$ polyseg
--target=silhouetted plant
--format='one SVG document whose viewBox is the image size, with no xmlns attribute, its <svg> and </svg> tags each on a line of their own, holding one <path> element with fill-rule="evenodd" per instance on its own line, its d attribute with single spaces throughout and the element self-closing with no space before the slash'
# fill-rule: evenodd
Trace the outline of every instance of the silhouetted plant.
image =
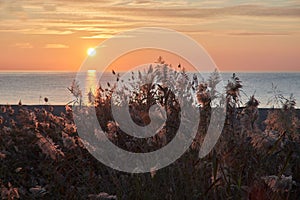
<svg viewBox="0 0 300 200">
<path fill-rule="evenodd" d="M 29 109 L 24 106 L 13 107 L 8 105 L 0 107 L 0 182 L 2 199 L 165 199 L 297 199 L 300 195 L 299 185 L 300 181 L 300 156 L 299 121 L 297 115 L 296 102 L 293 96 L 287 98 L 277 92 L 274 98 L 281 108 L 271 109 L 267 116 L 264 129 L 259 126 L 260 118 L 259 101 L 252 95 L 244 107 L 240 107 L 240 91 L 242 87 L 241 81 L 235 73 L 225 87 L 226 93 L 223 97 L 216 89 L 221 80 L 217 72 L 212 73 L 208 79 L 199 81 L 200 76 L 194 75 L 190 78 L 181 65 L 174 69 L 159 57 L 156 66 L 151 66 L 144 71 L 140 71 L 130 74 L 129 86 L 136 89 L 131 91 L 126 85 L 118 92 L 115 84 L 109 83 L 96 89 L 95 93 L 91 93 L 89 105 L 83 105 L 83 97 L 78 84 L 74 81 L 69 89 L 75 99 L 72 103 L 79 105 L 86 114 L 87 124 L 90 110 L 95 109 L 101 127 L 106 133 L 108 138 L 117 145 L 132 152 L 152 151 L 167 144 L 176 133 L 176 126 L 179 118 L 180 104 L 176 96 L 180 95 L 197 109 L 200 109 L 200 121 L 197 135 L 188 151 L 179 159 L 168 167 L 158 170 L 153 168 L 150 173 L 140 174 L 123 173 L 105 166 L 94 158 L 86 149 L 84 145 L 94 145 L 85 143 L 77 134 L 77 128 L 73 120 L 72 106 L 67 105 L 60 115 L 54 114 L 55 108 L 48 105 L 33 109 Z M 154 104 L 158 104 L 166 110 L 168 118 L 162 129 L 154 137 L 138 141 L 122 132 L 117 122 L 114 121 L 111 111 L 112 94 L 117 91 L 121 99 L 128 98 L 131 114 L 134 121 L 142 125 L 149 123 L 148 109 Z M 226 119 L 221 137 L 213 151 L 203 159 L 198 159 L 198 151 L 206 132 L 213 109 L 226 103 Z M 122 83 L 122 78 L 117 72 L 111 71 L 117 82 Z M 91 131 L 87 129 L 85 134 L 92 134 L 99 135 L 96 129 Z M 118 107 L 123 102 L 116 99 L 115 103 Z M 153 81 L 156 77 L 162 77 L 158 82 Z M 170 86 L 168 80 L 177 83 Z"/>
</svg>

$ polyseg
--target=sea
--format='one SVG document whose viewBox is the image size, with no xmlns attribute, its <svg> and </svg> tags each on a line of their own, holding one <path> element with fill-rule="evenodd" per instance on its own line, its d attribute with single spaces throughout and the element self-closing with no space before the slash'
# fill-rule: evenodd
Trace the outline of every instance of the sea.
<svg viewBox="0 0 300 200">
<path fill-rule="evenodd" d="M 74 98 L 68 89 L 78 74 L 74 72 L 0 72 L 0 104 L 16 104 L 20 101 L 25 105 L 42 105 L 46 103 L 53 105 L 65 105 L 74 99 Z M 300 109 L 300 72 L 286 73 L 279 72 L 275 73 L 273 72 L 255 73 L 235 72 L 236 76 L 242 81 L 243 88 L 240 94 L 242 103 L 244 105 L 253 94 L 258 99 L 260 103 L 259 107 L 268 108 L 275 106 L 274 101 L 270 102 L 274 96 L 274 90 L 278 94 L 282 94 L 285 98 L 289 98 L 292 93 L 298 103 L 296 107 Z M 101 78 L 100 82 L 105 85 L 116 78 L 112 73 L 104 73 Z M 225 72 L 221 72 L 221 76 L 224 84 L 228 82 L 233 73 Z M 96 77 L 92 72 L 88 72 L 87 79 L 91 82 L 98 82 L 95 80 L 90 80 Z M 208 74 L 204 73 L 203 75 L 204 79 L 208 77 Z M 48 102 L 44 102 L 45 96 L 48 100 Z M 191 72 L 188 76 L 192 76 Z"/>
</svg>

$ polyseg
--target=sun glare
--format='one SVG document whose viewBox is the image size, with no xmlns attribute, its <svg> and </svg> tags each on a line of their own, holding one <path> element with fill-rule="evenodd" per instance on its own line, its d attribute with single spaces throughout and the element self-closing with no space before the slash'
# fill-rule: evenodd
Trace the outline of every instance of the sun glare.
<svg viewBox="0 0 300 200">
<path fill-rule="evenodd" d="M 97 53 L 96 52 L 95 48 L 88 48 L 87 51 L 87 55 L 89 56 L 93 56 Z"/>
<path fill-rule="evenodd" d="M 97 71 L 95 70 L 88 70 L 88 73 L 95 73 Z"/>
</svg>

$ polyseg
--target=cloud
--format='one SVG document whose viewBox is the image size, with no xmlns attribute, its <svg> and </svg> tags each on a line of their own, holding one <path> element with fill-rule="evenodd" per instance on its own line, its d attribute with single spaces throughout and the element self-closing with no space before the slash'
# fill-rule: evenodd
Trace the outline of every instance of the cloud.
<svg viewBox="0 0 300 200">
<path fill-rule="evenodd" d="M 267 32 L 229 32 L 226 34 L 234 36 L 285 36 L 290 35 L 293 33 L 285 32 L 287 33 L 283 33 Z"/>
<path fill-rule="evenodd" d="M 43 5 L 44 10 L 47 11 L 56 11 L 57 7 L 56 9 L 56 4 L 52 4 L 46 3 Z"/>
<path fill-rule="evenodd" d="M 152 8 L 154 7 L 164 8 L 169 7 L 167 8 L 174 7 L 179 7 L 186 6 L 188 5 L 188 1 L 176 0 L 167 1 L 153 0 L 136 0 L 132 1 L 124 0 L 118 0 L 120 1 L 116 1 L 110 6 L 123 7 L 139 7 L 139 8 L 147 6 L 150 8 L 151 6 Z"/>
<path fill-rule="evenodd" d="M 29 49 L 34 48 L 32 47 L 34 46 L 29 43 L 17 43 L 12 46 L 23 49 Z"/>
<path fill-rule="evenodd" d="M 70 47 L 64 44 L 46 44 L 44 48 L 53 49 L 59 49 L 68 48 Z"/>
<path fill-rule="evenodd" d="M 19 1 L 10 0 L 12 1 L 8 1 L 4 3 L 3 4 L 2 6 L 4 11 L 8 11 L 7 12 L 9 15 L 19 19 L 23 21 L 28 19 L 28 13 L 24 10 L 23 5 L 21 5 L 17 2 Z"/>
<path fill-rule="evenodd" d="M 105 34 L 100 34 L 96 35 L 84 36 L 80 37 L 83 39 L 107 39 L 113 37 L 111 35 Z"/>
<path fill-rule="evenodd" d="M 246 5 L 246 1 L 237 0 L 233 1 L 226 0 L 182 1 L 177 0 L 167 1 L 156 0 L 152 1 L 148 0 L 139 0 L 131 1 L 123 0 L 111 1 L 105 0 L 100 3 L 95 1 L 67 0 L 38 2 L 34 0 L 20 0 L 19 9 L 14 0 L 10 6 L 16 6 L 15 10 L 19 10 L 20 14 L 27 13 L 28 20 L 23 22 L 1 13 L 0 28 L 0 32 L 11 32 L 29 35 L 65 35 L 76 34 L 80 38 L 108 38 L 122 31 L 134 28 L 147 26 L 164 27 L 174 29 L 185 33 L 196 34 L 201 33 L 204 28 L 207 32 L 223 32 L 227 30 L 234 31 L 228 35 L 272 35 L 282 35 L 282 32 L 295 32 L 299 23 L 300 13 L 300 7 L 294 6 L 286 6 L 288 4 L 281 3 L 285 6 L 272 6 L 266 2 L 263 6 L 256 0 L 250 0 L 250 3 L 254 3 L 257 5 Z"/>
<path fill-rule="evenodd" d="M 112 34 L 97 34 L 99 35 L 84 36 L 83 36 L 80 38 L 87 39 L 104 39 L 113 38 L 111 37 L 116 38 L 132 38 L 135 36 L 131 35 L 121 35 L 123 36 L 117 35 L 113 35 L 112 37 Z"/>
<path fill-rule="evenodd" d="M 110 8 L 111 12 L 115 12 L 117 14 L 126 14 L 138 16 L 149 17 L 153 16 L 154 17 L 166 17 L 189 18 L 205 18 L 209 17 L 237 15 L 242 16 L 274 16 L 287 17 L 291 16 L 300 17 L 300 8 L 296 7 L 269 7 L 254 5 L 241 5 L 239 6 L 235 6 L 219 8 L 199 8 L 195 7 L 183 8 L 159 8 L 161 9 L 142 7 L 144 8 L 118 7 L 114 7 Z"/>
<path fill-rule="evenodd" d="M 24 10 L 22 6 L 23 5 L 18 4 L 16 1 L 11 1 L 7 6 L 7 10 L 12 13 L 19 12 L 23 12 Z"/>
<path fill-rule="evenodd" d="M 293 16 L 296 17 L 300 17 L 300 8 L 296 7 L 271 7 L 255 5 L 241 5 L 239 6 L 238 6 L 223 8 L 220 10 L 222 14 L 227 15 L 231 15 L 250 16 L 262 16 L 269 17 L 267 16 L 287 17 Z"/>
<path fill-rule="evenodd" d="M 40 28 L 41 29 L 35 28 L 37 29 L 27 29 L 23 30 L 24 35 L 25 34 L 38 35 L 68 35 L 74 33 L 73 31 L 65 30 L 56 29 Z"/>
</svg>

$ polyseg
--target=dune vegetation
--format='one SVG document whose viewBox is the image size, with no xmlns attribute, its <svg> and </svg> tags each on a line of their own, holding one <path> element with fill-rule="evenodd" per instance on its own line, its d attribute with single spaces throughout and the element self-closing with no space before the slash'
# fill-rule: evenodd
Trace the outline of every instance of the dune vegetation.
<svg viewBox="0 0 300 200">
<path fill-rule="evenodd" d="M 148 111 L 152 105 L 158 104 L 165 109 L 168 117 L 161 131 L 153 137 L 136 140 L 121 130 L 118 123 L 114 121 L 111 110 L 112 94 L 116 89 L 115 85 L 109 83 L 105 86 L 100 87 L 93 93 L 88 93 L 89 105 L 81 105 L 83 96 L 75 80 L 69 89 L 74 96 L 74 105 L 65 105 L 65 111 L 58 115 L 54 114 L 52 105 L 38 106 L 34 109 L 29 109 L 25 106 L 19 105 L 17 112 L 10 104 L 1 106 L 0 117 L 0 194 L 2 199 L 249 199 L 253 200 L 276 199 L 297 199 L 300 195 L 300 129 L 295 100 L 293 96 L 285 97 L 280 94 L 274 93 L 274 104 L 279 104 L 281 108 L 270 109 L 264 122 L 259 121 L 259 102 L 253 95 L 244 105 L 240 101 L 240 92 L 243 86 L 242 82 L 235 73 L 226 84 L 224 95 L 215 90 L 221 79 L 217 72 L 212 73 L 207 80 L 202 80 L 196 76 L 188 78 L 182 65 L 171 71 L 169 66 L 161 59 L 157 66 L 152 66 L 146 71 L 133 73 L 130 81 L 134 84 L 139 84 L 141 80 L 153 79 L 159 74 L 161 84 L 154 84 L 150 82 L 141 86 L 134 92 L 124 87 L 122 95 L 130 96 L 129 103 L 133 121 L 141 125 L 149 123 Z M 85 142 L 79 137 L 72 110 L 79 105 L 84 113 L 88 116 L 90 109 L 95 109 L 101 129 L 105 131 L 109 139 L 119 147 L 132 152 L 147 152 L 154 151 L 169 143 L 176 133 L 179 117 L 188 113 L 180 113 L 180 106 L 175 94 L 163 83 L 168 80 L 173 80 L 175 89 L 199 110 L 200 120 L 196 137 L 187 151 L 177 160 L 172 164 L 162 169 L 140 174 L 121 172 L 110 168 L 95 159 L 84 146 Z M 200 159 L 198 153 L 207 131 L 213 108 L 223 106 L 226 116 L 222 134 L 213 150 L 205 157 Z M 113 70 L 117 82 L 121 81 L 121 77 Z M 94 131 L 85 134 L 98 134 Z"/>
</svg>

